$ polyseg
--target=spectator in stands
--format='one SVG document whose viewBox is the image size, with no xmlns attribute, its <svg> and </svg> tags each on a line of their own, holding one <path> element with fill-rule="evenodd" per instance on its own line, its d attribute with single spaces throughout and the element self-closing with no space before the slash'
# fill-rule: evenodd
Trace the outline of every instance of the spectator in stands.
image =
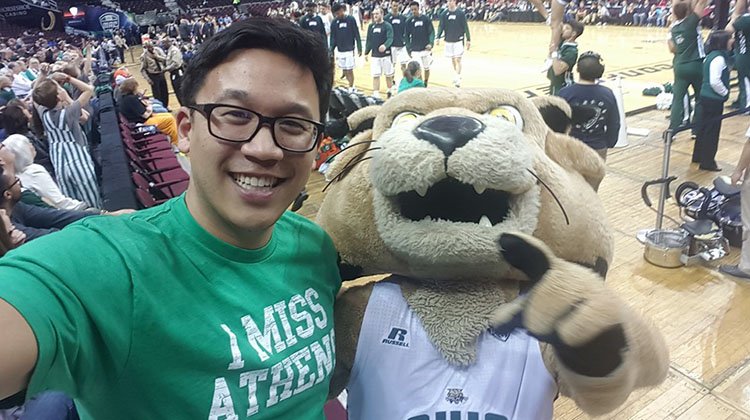
<svg viewBox="0 0 750 420">
<path fill-rule="evenodd" d="M 296 136 L 282 128 L 294 118 L 311 122 L 323 119 L 331 89 L 331 72 L 325 46 L 318 38 L 282 21 L 246 20 L 211 38 L 186 73 L 186 102 L 193 108 L 180 110 L 181 138 L 190 149 L 193 172 L 187 194 L 160 207 L 124 219 L 93 218 L 19 251 L 0 263 L 0 389 L 0 399 L 31 384 L 30 393 L 53 386 L 73 394 L 88 415 L 98 419 L 114 413 L 123 418 L 196 418 L 210 411 L 218 418 L 258 409 L 259 416 L 290 419 L 319 417 L 326 399 L 332 369 L 321 370 L 317 385 L 303 388 L 269 408 L 265 402 L 228 392 L 224 383 L 238 384 L 243 373 L 238 347 L 236 364 L 228 369 L 221 355 L 245 325 L 263 323 L 263 300 L 285 302 L 295 295 L 307 296 L 314 309 L 330 321 L 340 282 L 333 243 L 318 226 L 303 218 L 284 211 L 307 182 L 322 124 L 303 125 L 305 136 Z M 209 117 L 213 110 L 205 106 L 218 101 L 280 117 L 269 124 L 248 118 L 241 131 L 225 131 L 227 126 Z M 289 346 L 268 358 L 252 356 L 258 395 L 266 397 L 276 386 L 270 373 L 277 360 L 291 360 L 299 349 Z M 320 321 L 312 335 L 297 333 L 300 348 L 329 340 L 333 324 Z M 188 303 L 191 312 L 219 323 L 196 322 L 193 317 L 178 316 Z M 324 365 L 316 360 L 302 360 L 304 366 Z M 233 116 L 247 118 L 254 113 L 248 109 Z M 274 182 L 272 188 L 257 185 L 258 180 Z M 159 382 L 159 392 L 142 392 Z M 228 334 L 229 340 L 211 340 L 219 334 Z M 138 360 L 130 373 L 128 360 Z"/>
<path fill-rule="evenodd" d="M 168 113 L 153 113 L 153 105 L 144 103 L 139 95 L 138 84 L 136 78 L 128 78 L 120 86 L 120 90 L 121 96 L 118 105 L 119 111 L 129 122 L 136 123 L 142 123 L 156 126 L 158 130 L 166 134 L 170 137 L 172 143 L 177 145 L 177 129 L 175 117 Z"/>
<path fill-rule="evenodd" d="M 55 232 L 76 221 L 99 213 L 101 212 L 92 212 L 72 211 L 38 207 L 21 202 L 21 183 L 15 172 L 13 165 L 8 159 L 12 159 L 12 154 L 6 150 L 2 143 L 0 143 L 0 192 L 0 208 L 9 216 L 12 223 L 17 229 L 25 235 L 25 242 L 31 241 L 48 234 Z"/>
<path fill-rule="evenodd" d="M 25 70 L 25 66 L 20 62 L 12 62 L 8 64 L 8 66 L 12 73 L 12 78 L 13 76 L 11 87 L 16 97 L 23 99 L 29 94 L 32 88 L 32 82 L 22 74 Z"/>
<path fill-rule="evenodd" d="M 598 53 L 590 52 L 582 53 L 577 63 L 577 71 L 580 79 L 572 85 L 561 89 L 558 95 L 564 99 L 573 107 L 586 107 L 595 112 L 591 119 L 582 123 L 576 123 L 572 128 L 570 135 L 582 141 L 597 152 L 602 159 L 606 160 L 607 149 L 614 147 L 617 142 L 621 122 L 615 97 L 613 93 L 608 87 L 598 84 L 598 80 L 602 77 L 605 68 Z"/>
<path fill-rule="evenodd" d="M 575 20 L 579 21 L 577 22 L 582 22 L 587 19 L 588 13 L 588 9 L 584 1 L 581 1 L 576 11 Z"/>
<path fill-rule="evenodd" d="M 65 196 L 61 191 L 47 170 L 43 166 L 34 163 L 36 155 L 36 149 L 28 138 L 22 135 L 16 134 L 12 134 L 1 143 L 6 150 L 10 151 L 13 155 L 16 174 L 21 182 L 22 190 L 30 190 L 43 199 L 45 203 L 56 208 L 66 210 L 83 210 L 90 209 L 90 206 L 84 202 Z"/>
<path fill-rule="evenodd" d="M 16 97 L 14 92 L 11 87 L 13 82 L 9 76 L 0 76 L 0 106 L 4 106 L 8 102 Z"/>
<path fill-rule="evenodd" d="M 641 0 L 636 6 L 634 11 L 633 20 L 633 26 L 641 26 L 645 25 L 648 13 L 648 5 Z"/>
<path fill-rule="evenodd" d="M 166 56 L 161 48 L 156 47 L 150 40 L 144 44 L 144 50 L 141 59 L 141 73 L 151 86 L 152 93 L 154 97 L 164 104 L 166 108 L 169 104 L 169 99 L 167 83 L 164 74 L 164 67 L 166 64 Z"/>
<path fill-rule="evenodd" d="M 164 69 L 165 72 L 169 72 L 174 93 L 180 103 L 182 103 L 181 92 L 181 83 L 183 76 L 183 59 L 181 49 L 170 39 L 168 38 L 163 40 L 162 44 L 166 50 L 166 65 Z"/>
<path fill-rule="evenodd" d="M 79 80 L 62 73 L 57 73 L 40 82 L 34 89 L 32 96 L 35 104 L 42 107 L 38 110 L 49 145 L 50 155 L 61 191 L 67 196 L 86 202 L 90 207 L 101 208 L 101 199 L 93 162 L 89 153 L 87 140 L 81 128 L 80 122 L 83 107 L 87 106 L 93 93 L 93 87 Z M 83 93 L 76 100 L 72 100 L 65 90 L 59 85 L 69 83 Z"/>
<path fill-rule="evenodd" d="M 625 4 L 627 5 L 623 8 L 624 14 L 622 17 L 625 26 L 629 26 L 633 25 L 635 21 L 636 5 L 635 0 Z"/>
<path fill-rule="evenodd" d="M 22 135 L 29 139 L 36 148 L 36 157 L 35 162 L 45 167 L 51 173 L 55 173 L 50 160 L 48 147 L 45 141 L 39 138 L 31 129 L 33 116 L 25 102 L 18 99 L 14 99 L 8 103 L 4 109 L 0 113 L 0 125 L 5 129 L 5 137 L 17 134 Z"/>
<path fill-rule="evenodd" d="M 38 76 L 40 67 L 40 63 L 38 59 L 34 57 L 28 59 L 28 64 L 27 68 L 23 74 L 28 79 L 33 82 Z"/>
</svg>

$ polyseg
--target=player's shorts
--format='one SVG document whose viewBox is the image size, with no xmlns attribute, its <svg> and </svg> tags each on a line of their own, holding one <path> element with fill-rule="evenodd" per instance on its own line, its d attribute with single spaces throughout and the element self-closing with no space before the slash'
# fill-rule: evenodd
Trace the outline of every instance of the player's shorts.
<svg viewBox="0 0 750 420">
<path fill-rule="evenodd" d="M 445 42 L 445 56 L 451 58 L 461 58 L 464 52 L 464 47 L 463 42 L 459 41 L 460 42 Z"/>
<path fill-rule="evenodd" d="M 353 70 L 355 67 L 355 58 L 354 51 L 350 51 L 346 52 L 337 52 L 336 57 L 336 63 L 339 68 L 343 70 Z"/>
<path fill-rule="evenodd" d="M 410 58 L 408 53 L 405 47 L 391 47 L 391 56 L 393 64 L 405 64 L 409 62 Z"/>
<path fill-rule="evenodd" d="M 390 56 L 383 57 L 372 57 L 371 62 L 371 73 L 373 77 L 379 77 L 382 75 L 389 77 L 394 75 L 394 68 L 393 63 Z"/>
<path fill-rule="evenodd" d="M 432 52 L 427 50 L 422 51 L 412 51 L 411 58 L 420 62 L 422 66 L 423 70 L 429 70 L 431 66 L 433 60 L 432 56 Z"/>
</svg>

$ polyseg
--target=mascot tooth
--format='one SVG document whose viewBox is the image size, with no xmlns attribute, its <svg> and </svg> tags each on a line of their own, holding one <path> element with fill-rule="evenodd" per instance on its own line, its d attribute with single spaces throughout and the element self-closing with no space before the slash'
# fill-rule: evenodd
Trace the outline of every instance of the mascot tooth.
<svg viewBox="0 0 750 420">
<path fill-rule="evenodd" d="M 345 290 L 335 304 L 337 361 L 330 395 L 331 399 L 347 388 L 349 419 L 441 419 L 552 419 L 553 402 L 560 393 L 570 397 L 587 413 L 600 416 L 619 407 L 635 389 L 659 385 L 667 375 L 668 353 L 660 333 L 606 286 L 603 279 L 612 260 L 613 241 L 601 202 L 595 192 L 604 174 L 604 164 L 592 149 L 564 134 L 577 112 L 555 98 L 530 100 L 510 90 L 409 89 L 380 106 L 365 108 L 349 116 L 346 123 L 353 141 L 331 164 L 326 177 L 332 181 L 317 220 L 330 233 L 342 257 L 342 275 L 349 278 L 375 274 L 390 274 L 385 280 Z"/>
</svg>

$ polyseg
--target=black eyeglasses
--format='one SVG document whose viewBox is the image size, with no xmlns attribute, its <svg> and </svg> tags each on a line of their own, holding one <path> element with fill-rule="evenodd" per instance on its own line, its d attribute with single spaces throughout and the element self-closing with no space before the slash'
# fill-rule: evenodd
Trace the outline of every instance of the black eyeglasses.
<svg viewBox="0 0 750 420">
<path fill-rule="evenodd" d="M 304 153 L 313 150 L 321 136 L 325 127 L 322 123 L 297 117 L 267 117 L 257 112 L 237 106 L 213 103 L 189 105 L 187 107 L 199 112 L 207 119 L 209 133 L 219 139 L 231 142 L 242 143 L 250 141 L 257 135 L 262 125 L 266 124 L 270 126 L 273 140 L 278 147 L 288 152 Z"/>
<path fill-rule="evenodd" d="M 3 189 L 0 193 L 1 194 L 13 188 L 15 185 L 20 183 L 20 177 L 19 179 L 16 175 L 14 182 L 10 184 L 7 188 Z"/>
</svg>

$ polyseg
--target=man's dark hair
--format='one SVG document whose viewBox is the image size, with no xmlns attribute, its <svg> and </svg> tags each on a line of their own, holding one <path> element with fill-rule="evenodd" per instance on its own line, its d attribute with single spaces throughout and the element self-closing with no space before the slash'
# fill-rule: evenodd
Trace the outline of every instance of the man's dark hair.
<svg viewBox="0 0 750 420">
<path fill-rule="evenodd" d="M 29 128 L 29 122 L 23 110 L 25 106 L 21 100 L 13 99 L 7 103 L 6 107 L 0 113 L 0 126 L 5 127 L 6 135 L 19 134 L 27 135 Z"/>
<path fill-rule="evenodd" d="M 409 3 L 409 7 L 414 6 L 420 7 L 420 3 L 419 2 L 415 0 L 416 1 L 412 1 Z"/>
<path fill-rule="evenodd" d="M 305 4 L 305 8 L 311 9 L 309 8 L 315 8 L 317 5 L 318 4 L 313 2 L 309 2 Z"/>
<path fill-rule="evenodd" d="M 327 47 L 322 37 L 315 33 L 301 28 L 288 21 L 281 19 L 258 17 L 235 22 L 228 28 L 218 33 L 203 43 L 198 51 L 188 64 L 182 84 L 185 105 L 195 104 L 196 95 L 203 85 L 207 74 L 226 60 L 232 52 L 245 49 L 264 49 L 282 54 L 311 71 L 318 91 L 321 120 L 325 119 L 332 87 L 332 70 Z"/>
<path fill-rule="evenodd" d="M 593 81 L 601 78 L 604 72 L 605 68 L 598 55 L 591 54 L 589 55 L 582 55 L 577 62 L 577 70 L 582 80 Z"/>
<path fill-rule="evenodd" d="M 345 8 L 344 4 L 340 3 L 335 3 L 332 7 L 332 12 L 335 13 L 341 10 L 345 9 Z"/>
<path fill-rule="evenodd" d="M 572 29 L 577 35 L 576 37 L 580 37 L 583 34 L 584 30 L 584 24 L 574 19 L 572 19 L 567 22 L 566 23 L 570 25 Z"/>
<path fill-rule="evenodd" d="M 711 32 L 707 40 L 706 45 L 706 54 L 714 51 L 728 50 L 728 43 L 732 35 L 730 32 L 723 30 L 716 30 Z"/>
<path fill-rule="evenodd" d="M 678 2 L 673 5 L 673 14 L 677 20 L 681 20 L 685 18 L 688 14 L 690 10 L 690 2 L 684 1 L 686 2 Z"/>
</svg>

